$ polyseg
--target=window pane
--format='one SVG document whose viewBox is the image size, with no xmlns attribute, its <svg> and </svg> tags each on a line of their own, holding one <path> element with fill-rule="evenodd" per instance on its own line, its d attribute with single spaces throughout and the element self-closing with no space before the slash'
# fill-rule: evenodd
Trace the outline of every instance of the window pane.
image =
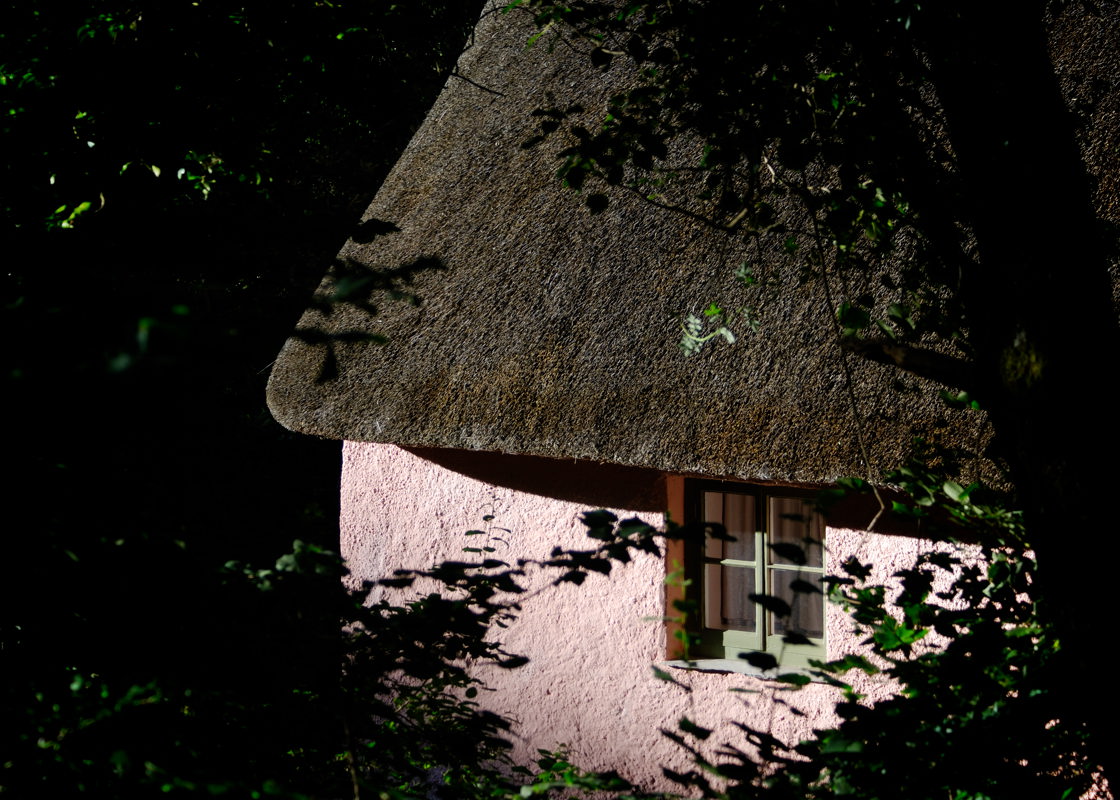
<svg viewBox="0 0 1120 800">
<path fill-rule="evenodd" d="M 791 586 L 794 580 L 800 580 L 815 586 L 818 590 L 822 589 L 821 574 L 796 570 L 770 569 L 771 594 L 787 602 L 793 611 L 789 617 L 771 616 L 770 633 L 780 635 L 789 632 L 797 632 L 812 638 L 824 638 L 824 615 L 825 605 L 823 593 L 795 592 Z"/>
<path fill-rule="evenodd" d="M 719 522 L 724 525 L 729 535 L 735 538 L 735 542 L 724 542 L 710 538 L 706 545 L 707 558 L 755 561 L 755 500 L 754 495 L 716 492 L 704 492 L 704 518 L 706 522 Z"/>
<path fill-rule="evenodd" d="M 808 567 L 823 567 L 823 549 L 824 525 L 822 516 L 815 512 L 810 502 L 803 498 L 771 497 L 769 503 L 769 531 L 772 544 L 795 545 L 801 549 Z M 770 562 L 780 564 L 796 564 L 797 561 L 771 549 Z"/>
<path fill-rule="evenodd" d="M 703 522 L 724 523 L 723 508 L 723 493 L 715 492 L 703 492 Z M 716 559 L 723 559 L 723 546 L 719 540 L 708 538 L 705 543 L 705 554 L 707 558 Z"/>
<path fill-rule="evenodd" d="M 756 631 L 756 604 L 749 599 L 748 595 L 755 592 L 754 583 L 754 569 L 748 569 L 710 564 L 705 567 L 705 627 L 721 630 L 737 630 L 751 632 Z"/>
</svg>

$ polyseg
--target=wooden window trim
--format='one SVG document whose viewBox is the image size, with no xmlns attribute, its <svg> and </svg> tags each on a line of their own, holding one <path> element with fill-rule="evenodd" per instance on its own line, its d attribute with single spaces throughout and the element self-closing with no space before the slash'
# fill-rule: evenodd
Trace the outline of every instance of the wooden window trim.
<svg viewBox="0 0 1120 800">
<path fill-rule="evenodd" d="M 666 580 L 667 657 L 675 661 L 684 657 L 674 601 L 688 597 L 696 600 L 699 606 L 687 622 L 689 633 L 700 643 L 690 651 L 691 659 L 734 659 L 747 650 L 755 649 L 775 655 L 783 668 L 807 667 L 810 659 L 824 659 L 826 655 L 826 635 L 814 641 L 814 645 L 790 645 L 782 642 L 780 635 L 768 634 L 769 613 L 759 609 L 757 633 L 719 635 L 713 628 L 706 633 L 701 628 L 704 597 L 704 556 L 702 543 L 669 540 L 666 550 Z M 769 501 L 773 498 L 814 498 L 817 490 L 811 488 L 761 485 L 704 479 L 687 479 L 681 476 L 667 476 L 666 484 L 669 516 L 675 522 L 690 522 L 702 519 L 703 492 L 716 492 L 753 495 L 756 503 L 756 519 L 766 533 L 760 540 L 761 545 L 759 574 L 768 575 L 775 571 L 763 539 L 768 540 Z M 756 647 L 738 647 L 726 644 L 727 639 L 737 640 L 741 643 L 752 638 Z M 824 574 L 823 557 L 822 566 L 808 570 Z M 827 604 L 822 619 L 827 629 Z M 714 641 L 718 635 L 720 643 Z"/>
</svg>

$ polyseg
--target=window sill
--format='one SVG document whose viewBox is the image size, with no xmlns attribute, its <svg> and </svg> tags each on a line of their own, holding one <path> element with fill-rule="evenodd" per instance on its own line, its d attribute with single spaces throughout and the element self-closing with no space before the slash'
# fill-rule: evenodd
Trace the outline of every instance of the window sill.
<svg viewBox="0 0 1120 800">
<path fill-rule="evenodd" d="M 779 675 L 796 674 L 809 676 L 815 682 L 820 682 L 808 669 L 796 667 L 780 667 L 770 670 L 763 670 L 750 664 L 744 660 L 739 659 L 700 658 L 692 661 L 678 660 L 672 660 L 661 662 L 661 666 L 679 669 L 720 674 L 734 673 L 747 675 L 764 680 L 776 680 Z"/>
</svg>

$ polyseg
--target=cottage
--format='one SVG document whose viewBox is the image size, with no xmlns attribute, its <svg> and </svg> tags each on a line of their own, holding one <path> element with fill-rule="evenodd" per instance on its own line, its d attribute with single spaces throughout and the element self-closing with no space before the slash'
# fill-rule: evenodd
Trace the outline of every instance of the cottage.
<svg viewBox="0 0 1120 800">
<path fill-rule="evenodd" d="M 739 263 L 779 263 L 781 254 L 755 251 L 697 221 L 634 198 L 619 198 L 596 216 L 555 179 L 555 156 L 549 148 L 522 148 L 538 131 L 530 110 L 556 104 L 549 87 L 565 87 L 591 108 L 617 88 L 615 74 L 592 69 L 562 48 L 524 50 L 526 31 L 488 6 L 450 81 L 345 246 L 273 370 L 267 399 L 276 418 L 294 431 L 345 440 L 342 482 L 342 550 L 356 577 L 368 579 L 462 555 L 465 531 L 488 525 L 499 557 L 544 557 L 554 545 L 578 546 L 583 536 L 579 513 L 601 507 L 656 523 L 700 517 L 725 523 L 739 541 L 642 559 L 606 579 L 557 589 L 534 599 L 504 639 L 531 662 L 521 669 L 495 675 L 489 706 L 515 720 L 518 754 L 527 759 L 540 747 L 568 746 L 576 762 L 655 782 L 662 764 L 682 769 L 687 757 L 658 732 L 685 715 L 713 728 L 742 718 L 792 740 L 831 718 L 832 690 L 817 684 L 779 704 L 767 701 L 782 690 L 737 657 L 745 651 L 768 651 L 790 668 L 855 647 L 845 616 L 789 591 L 792 579 L 815 581 L 852 554 L 890 574 L 923 546 L 920 541 L 882 523 L 869 533 L 870 508 L 823 520 L 807 502 L 813 490 L 847 476 L 877 477 L 905 459 L 916 435 L 979 451 L 987 429 L 980 412 L 946 412 L 934 386 L 886 367 L 843 354 L 821 284 L 775 271 L 761 299 L 733 277 Z M 688 694 L 655 680 L 651 667 L 680 658 L 663 618 L 681 569 L 703 593 L 702 649 L 695 667 L 673 673 L 693 690 Z M 681 320 L 712 302 L 754 307 L 759 327 L 731 345 L 715 341 L 690 358 L 680 353 Z M 797 601 L 792 619 L 773 618 L 745 596 L 762 588 Z M 819 544 L 804 566 L 783 561 L 767 544 L 807 538 Z M 779 635 L 791 627 L 804 635 L 804 645 L 784 646 Z"/>
</svg>

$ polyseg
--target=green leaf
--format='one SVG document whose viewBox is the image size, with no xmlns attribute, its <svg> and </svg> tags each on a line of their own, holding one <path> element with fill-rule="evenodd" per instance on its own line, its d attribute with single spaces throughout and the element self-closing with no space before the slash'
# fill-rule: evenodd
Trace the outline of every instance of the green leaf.
<svg viewBox="0 0 1120 800">
<path fill-rule="evenodd" d="M 948 480 L 943 483 L 942 488 L 944 492 L 949 498 L 955 502 L 964 503 L 970 502 L 968 496 L 970 490 L 964 488 L 954 481 Z"/>
<path fill-rule="evenodd" d="M 862 741 L 848 739 L 838 733 L 829 732 L 833 734 L 825 739 L 821 748 L 821 753 L 856 753 L 863 752 L 864 746 Z"/>
<path fill-rule="evenodd" d="M 653 670 L 654 677 L 658 680 L 675 685 L 676 686 L 683 689 L 687 692 L 691 692 L 691 688 L 679 681 L 668 672 L 659 668 L 654 665 Z"/>
<path fill-rule="evenodd" d="M 853 669 L 857 669 L 869 675 L 877 674 L 880 670 L 863 656 L 852 654 L 848 654 L 842 658 L 827 663 L 825 666 L 830 672 L 842 673 Z"/>
<path fill-rule="evenodd" d="M 883 334 L 892 340 L 898 340 L 898 335 L 890 325 L 881 320 L 876 320 L 875 324 Z"/>
<path fill-rule="evenodd" d="M 980 404 L 966 391 L 953 392 L 947 391 L 943 391 L 939 394 L 946 404 L 953 408 L 963 408 L 980 409 Z"/>
<path fill-rule="evenodd" d="M 858 306 L 845 302 L 840 305 L 836 312 L 836 317 L 842 328 L 842 336 L 851 337 L 856 335 L 871 324 L 870 314 L 864 309 Z"/>
<path fill-rule="evenodd" d="M 776 680 L 795 686 L 801 687 L 810 684 L 812 679 L 807 675 L 800 673 L 787 673 L 776 676 Z"/>
</svg>

